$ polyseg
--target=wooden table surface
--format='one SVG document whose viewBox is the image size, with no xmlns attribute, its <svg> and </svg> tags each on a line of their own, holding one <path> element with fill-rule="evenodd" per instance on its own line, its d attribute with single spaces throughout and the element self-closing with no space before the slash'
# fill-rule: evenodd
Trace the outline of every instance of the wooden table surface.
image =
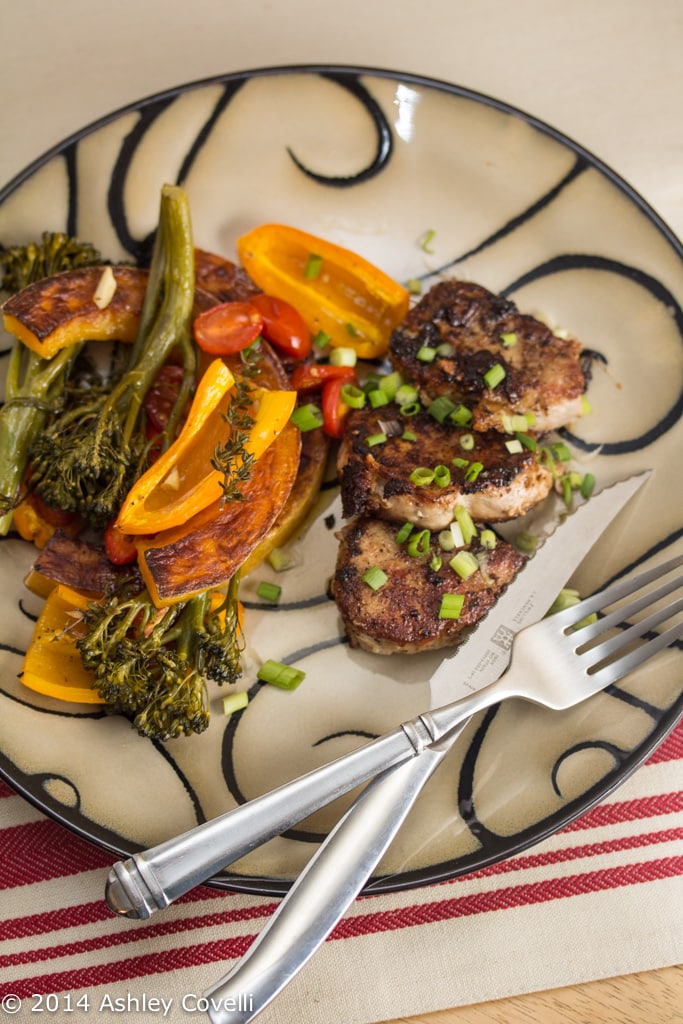
<svg viewBox="0 0 683 1024">
<path fill-rule="evenodd" d="M 681 1024 L 683 1020 L 683 966 L 676 966 L 542 992 L 524 995 L 407 1018 L 403 1017 L 385 1024 Z"/>
</svg>

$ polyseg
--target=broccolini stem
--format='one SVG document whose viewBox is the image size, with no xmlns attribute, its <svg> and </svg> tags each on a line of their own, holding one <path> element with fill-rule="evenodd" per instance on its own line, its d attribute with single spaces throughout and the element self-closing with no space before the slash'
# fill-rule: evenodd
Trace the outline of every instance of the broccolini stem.
<svg viewBox="0 0 683 1024">
<path fill-rule="evenodd" d="M 5 536 L 11 527 L 13 510 L 20 500 L 21 486 L 27 465 L 30 448 L 45 424 L 49 412 L 62 395 L 67 371 L 83 344 L 62 350 L 50 359 L 44 359 L 34 352 L 28 351 L 18 339 L 13 346 L 7 373 L 5 403 L 0 411 L 0 535 Z"/>
</svg>

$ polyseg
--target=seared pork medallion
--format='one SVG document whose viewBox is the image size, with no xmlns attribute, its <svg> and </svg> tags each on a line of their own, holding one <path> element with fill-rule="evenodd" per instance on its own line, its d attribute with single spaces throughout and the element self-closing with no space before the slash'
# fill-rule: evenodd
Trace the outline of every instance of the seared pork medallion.
<svg viewBox="0 0 683 1024">
<path fill-rule="evenodd" d="M 538 449 L 517 445 L 519 451 L 508 450 L 509 436 L 492 431 L 474 433 L 469 429 L 441 423 L 425 410 L 407 419 L 402 418 L 399 406 L 392 403 L 377 410 L 366 407 L 348 414 L 337 461 L 344 516 L 373 515 L 400 522 L 409 521 L 432 530 L 443 530 L 452 522 L 455 505 L 460 503 L 477 522 L 500 522 L 520 516 L 546 497 L 552 488 L 554 477 L 548 465 L 539 460 Z M 430 482 L 428 467 L 441 467 Z M 385 434 L 387 440 L 375 442 Z"/>
<path fill-rule="evenodd" d="M 331 593 L 337 603 L 351 645 L 377 654 L 414 653 L 456 645 L 485 614 L 524 564 L 525 556 L 499 538 L 493 549 L 487 549 L 475 538 L 467 552 L 479 567 L 462 578 L 449 562 L 456 552 L 446 555 L 440 548 L 438 537 L 425 531 L 413 554 L 408 543 L 398 541 L 396 525 L 381 519 L 358 517 L 341 531 L 338 563 L 331 584 Z M 462 602 L 458 617 L 450 617 L 450 611 Z"/>
<path fill-rule="evenodd" d="M 581 415 L 585 380 L 580 361 L 582 346 L 577 340 L 556 337 L 548 327 L 532 316 L 521 314 L 513 302 L 492 293 L 479 284 L 451 279 L 438 283 L 415 305 L 391 336 L 390 357 L 396 369 L 418 387 L 425 403 L 442 394 L 464 403 L 472 412 L 474 430 L 506 430 L 506 419 L 515 414 L 533 416 L 533 430 L 543 432 L 558 428 Z"/>
</svg>

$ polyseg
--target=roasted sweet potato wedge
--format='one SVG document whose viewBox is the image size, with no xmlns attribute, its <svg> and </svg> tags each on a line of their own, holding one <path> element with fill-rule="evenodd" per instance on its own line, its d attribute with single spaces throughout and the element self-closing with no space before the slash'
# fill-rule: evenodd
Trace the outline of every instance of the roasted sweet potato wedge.
<svg viewBox="0 0 683 1024">
<path fill-rule="evenodd" d="M 301 443 L 300 431 L 289 423 L 279 436 L 260 458 L 249 481 L 241 488 L 245 501 L 232 502 L 222 508 L 218 502 L 199 513 L 183 526 L 138 542 L 138 565 L 154 602 L 160 608 L 188 598 L 195 594 L 227 583 L 274 524 L 290 493 L 298 472 Z"/>
</svg>

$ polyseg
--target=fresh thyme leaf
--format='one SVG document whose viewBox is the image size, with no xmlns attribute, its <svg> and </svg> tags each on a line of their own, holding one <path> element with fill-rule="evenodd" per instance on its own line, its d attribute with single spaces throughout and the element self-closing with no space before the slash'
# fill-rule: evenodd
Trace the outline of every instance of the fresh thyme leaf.
<svg viewBox="0 0 683 1024">
<path fill-rule="evenodd" d="M 242 367 L 224 417 L 231 429 L 231 433 L 225 444 L 216 447 L 211 463 L 214 468 L 223 474 L 221 504 L 243 500 L 242 487 L 251 477 L 256 459 L 253 454 L 246 451 L 246 445 L 255 421 L 250 412 L 252 397 L 251 381 L 258 375 L 261 355 L 258 345 L 254 344 L 241 353 Z"/>
</svg>

